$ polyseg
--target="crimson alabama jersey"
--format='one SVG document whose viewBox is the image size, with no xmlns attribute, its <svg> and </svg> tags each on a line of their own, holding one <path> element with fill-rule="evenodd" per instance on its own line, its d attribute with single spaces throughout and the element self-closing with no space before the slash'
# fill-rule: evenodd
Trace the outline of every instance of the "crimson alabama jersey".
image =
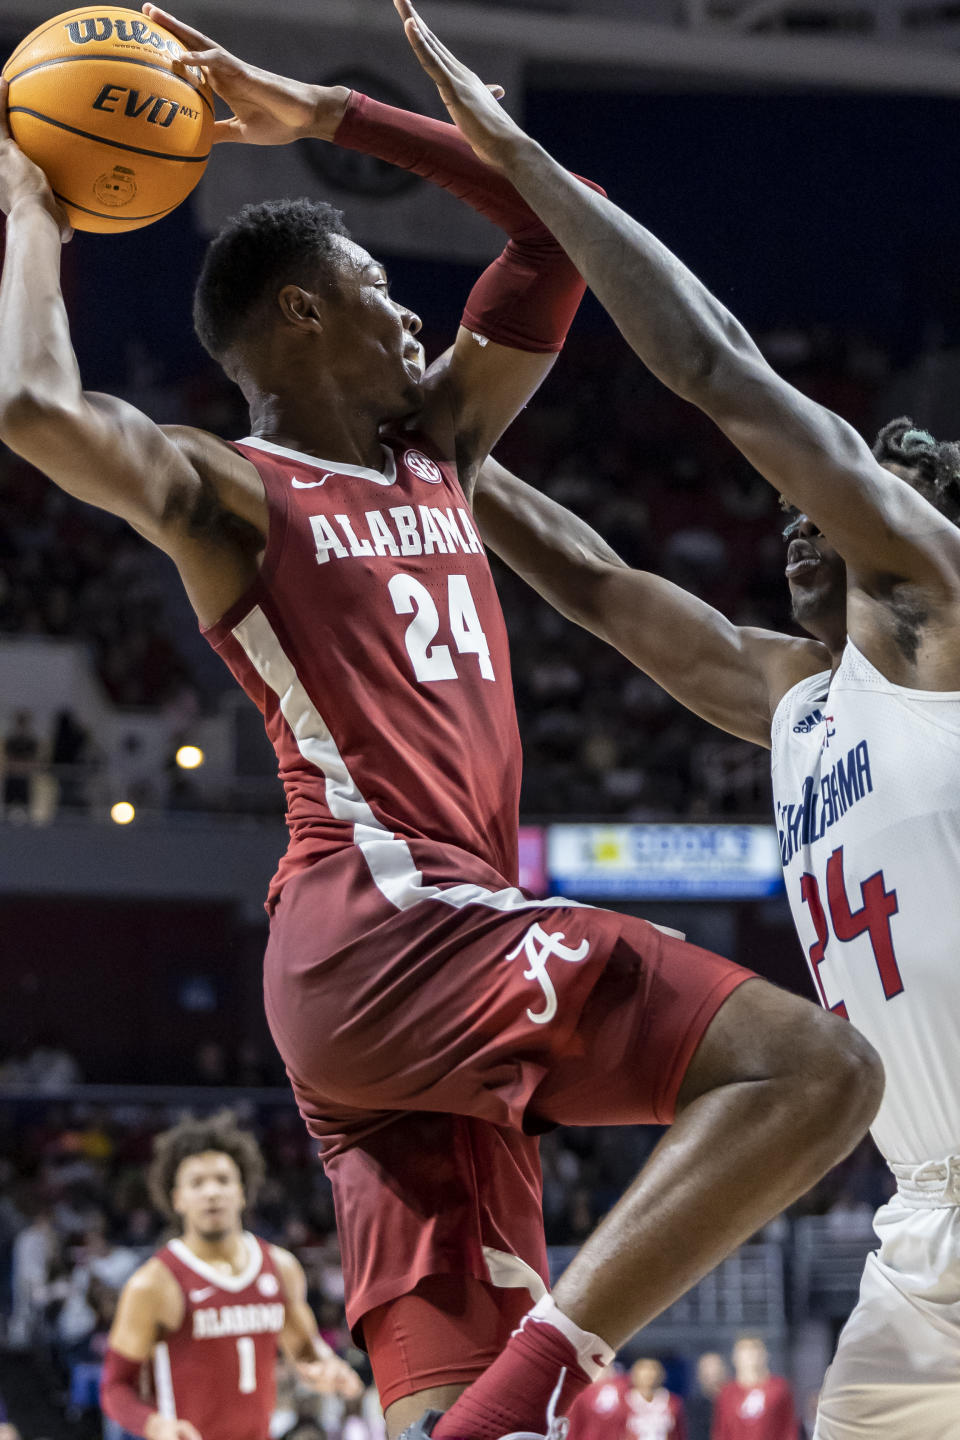
<svg viewBox="0 0 960 1440">
<path fill-rule="evenodd" d="M 285 1301 L 280 1280 L 268 1246 L 250 1233 L 244 1235 L 249 1261 L 240 1275 L 226 1275 L 195 1256 L 181 1239 L 174 1239 L 156 1255 L 172 1273 L 183 1292 L 184 1316 L 180 1328 L 154 1347 L 153 1364 L 156 1405 L 161 1416 L 191 1421 L 204 1440 L 267 1440 L 271 1415 L 275 1407 L 278 1339 L 285 1322 Z"/>
<path fill-rule="evenodd" d="M 630 1386 L 629 1378 L 623 1373 L 611 1372 L 589 1386 L 577 1397 L 570 1410 L 568 1440 L 622 1440 L 623 1398 Z"/>
<path fill-rule="evenodd" d="M 488 563 L 453 465 L 437 458 L 426 440 L 408 437 L 384 443 L 384 471 L 320 459 L 251 437 L 236 446 L 257 468 L 265 488 L 270 521 L 262 569 L 248 593 L 205 635 L 263 714 L 286 791 L 290 845 L 269 893 L 271 911 L 288 876 L 351 847 L 360 847 L 377 891 L 400 909 L 431 894 L 431 881 L 496 888 L 516 880 L 520 752 L 505 628 Z"/>
</svg>

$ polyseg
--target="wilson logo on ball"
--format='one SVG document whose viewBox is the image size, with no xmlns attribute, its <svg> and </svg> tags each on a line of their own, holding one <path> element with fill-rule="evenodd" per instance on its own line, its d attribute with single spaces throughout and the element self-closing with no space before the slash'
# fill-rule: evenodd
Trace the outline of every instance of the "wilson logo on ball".
<svg viewBox="0 0 960 1440">
<path fill-rule="evenodd" d="M 126 94 L 122 112 L 128 117 L 137 118 L 144 116 L 148 123 L 168 128 L 181 111 L 180 103 L 176 100 L 150 94 L 142 102 L 139 90 L 108 84 L 103 86 L 93 103 L 92 108 L 111 113 L 118 113 L 118 107 L 121 97 Z M 196 118 L 197 111 L 188 112 Z"/>
<path fill-rule="evenodd" d="M 65 26 L 69 39 L 73 44 L 82 45 L 94 42 L 102 43 L 115 37 L 122 42 L 149 45 L 158 50 L 165 51 L 177 59 L 182 52 L 181 47 L 176 42 L 154 30 L 146 22 L 135 19 L 129 20 L 101 16 L 72 21 Z"/>
</svg>

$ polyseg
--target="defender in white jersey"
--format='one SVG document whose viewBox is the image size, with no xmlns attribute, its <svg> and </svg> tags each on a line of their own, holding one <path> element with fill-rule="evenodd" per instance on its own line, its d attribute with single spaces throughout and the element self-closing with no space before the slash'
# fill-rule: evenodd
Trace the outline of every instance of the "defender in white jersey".
<svg viewBox="0 0 960 1440">
<path fill-rule="evenodd" d="M 822 1000 L 861 1028 L 885 1060 L 888 1088 L 873 1131 L 898 1180 L 898 1194 L 876 1217 L 881 1250 L 869 1260 L 860 1297 L 824 1386 L 816 1440 L 941 1440 L 960 1433 L 960 1121 L 960 802 L 956 785 L 960 739 L 960 446 L 939 444 L 904 418 L 884 427 L 872 452 L 845 421 L 804 397 L 775 374 L 737 321 L 656 238 L 606 199 L 578 192 L 558 165 L 503 112 L 483 86 L 430 32 L 405 0 L 398 0 L 410 43 L 475 152 L 508 177 L 561 243 L 641 359 L 670 387 L 710 415 L 792 508 L 786 570 L 796 618 L 812 640 L 731 624 L 714 609 L 657 576 L 630 570 L 580 521 L 490 463 L 475 508 L 488 543 L 561 610 L 612 643 L 691 709 L 731 733 L 772 748 L 778 824 L 793 914 Z"/>
</svg>

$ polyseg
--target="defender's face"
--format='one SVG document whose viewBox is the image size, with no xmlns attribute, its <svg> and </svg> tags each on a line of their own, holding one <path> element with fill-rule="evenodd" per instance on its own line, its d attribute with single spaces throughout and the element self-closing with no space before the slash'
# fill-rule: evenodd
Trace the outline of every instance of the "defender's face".
<svg viewBox="0 0 960 1440">
<path fill-rule="evenodd" d="M 234 1160 L 223 1152 L 211 1151 L 188 1157 L 178 1167 L 171 1199 L 174 1210 L 182 1220 L 184 1232 L 214 1243 L 240 1231 L 245 1198 L 241 1174 Z"/>
<path fill-rule="evenodd" d="M 817 527 L 805 514 L 800 514 L 783 530 L 787 548 L 785 573 L 790 590 L 793 616 L 797 623 L 817 638 L 826 638 L 826 633 L 842 622 L 845 630 L 846 604 L 846 567 L 842 557 L 831 547 Z"/>
<path fill-rule="evenodd" d="M 338 236 L 339 281 L 336 295 L 326 303 L 327 327 L 333 362 L 346 388 L 356 392 L 359 400 L 367 398 L 384 405 L 384 418 L 401 417 L 419 410 L 423 399 L 420 387 L 425 368 L 424 350 L 416 336 L 422 326 L 418 315 L 390 297 L 385 267 L 354 242 Z"/>
</svg>

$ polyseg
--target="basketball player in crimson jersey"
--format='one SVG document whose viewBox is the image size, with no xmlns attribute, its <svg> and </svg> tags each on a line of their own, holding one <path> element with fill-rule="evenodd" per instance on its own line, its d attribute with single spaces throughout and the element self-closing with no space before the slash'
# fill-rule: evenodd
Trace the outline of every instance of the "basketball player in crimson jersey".
<svg viewBox="0 0 960 1440">
<path fill-rule="evenodd" d="M 316 1321 L 307 1303 L 304 1272 L 294 1255 L 243 1230 L 242 1218 L 263 1175 L 263 1162 L 253 1137 L 236 1126 L 233 1114 L 226 1112 L 204 1119 L 188 1119 L 155 1138 L 150 1191 L 156 1206 L 183 1230 L 133 1275 L 122 1289 L 110 1337 L 101 1386 L 101 1408 L 127 1431 L 148 1440 L 268 1440 L 270 1421 L 276 1402 L 277 1342 L 296 1366 L 299 1377 L 317 1391 L 357 1398 L 364 1388 L 358 1376 L 319 1336 Z M 145 1362 L 153 1363 L 153 1403 L 142 1400 L 139 1381 Z"/>
<path fill-rule="evenodd" d="M 738 322 L 657 239 L 608 201 L 574 191 L 559 166 L 515 126 L 462 64 L 397 0 L 415 50 L 474 150 L 513 182 L 560 239 L 639 357 L 670 387 L 711 416 L 788 504 L 786 572 L 796 619 L 810 640 L 733 625 L 711 607 L 657 576 L 630 570 L 582 522 L 490 464 L 476 511 L 490 544 L 556 606 L 613 644 L 693 711 L 735 735 L 772 749 L 774 802 L 788 898 L 823 1007 L 851 1020 L 878 1048 L 888 1081 L 872 1134 L 897 1179 L 898 1193 L 874 1218 L 881 1250 L 868 1258 L 858 1303 L 843 1332 L 821 1396 L 815 1440 L 938 1440 L 957 1431 L 960 1412 L 960 1093 L 954 1073 L 960 1046 L 960 812 L 956 784 L 960 741 L 960 444 L 939 443 L 904 417 L 882 428 L 872 452 L 847 424 L 776 376 Z"/>
<path fill-rule="evenodd" d="M 570 1440 L 688 1440 L 684 1406 L 681 1398 L 665 1388 L 665 1369 L 658 1359 L 642 1356 L 632 1364 L 628 1375 L 614 1375 L 592 1386 L 579 1397 L 570 1414 Z"/>
<path fill-rule="evenodd" d="M 154 8 L 147 13 L 176 32 L 234 112 L 216 138 L 275 144 L 309 134 L 367 150 L 424 174 L 497 220 L 512 239 L 473 290 L 454 346 L 425 372 L 414 312 L 390 298 L 383 266 L 346 237 L 336 214 L 304 200 L 248 208 L 211 243 L 194 299 L 198 333 L 249 401 L 252 434 L 233 446 L 196 430 L 158 427 L 126 403 L 82 390 L 58 280 L 62 219 L 43 177 L 6 137 L 0 148 L 0 204 L 10 215 L 0 303 L 0 437 L 69 492 L 122 516 L 173 558 L 206 636 L 263 713 L 287 792 L 291 844 L 270 890 L 265 992 L 270 1026 L 335 1191 L 350 1322 L 368 1348 L 391 1434 L 475 1382 L 435 1432 L 480 1440 L 543 1426 L 549 1403 L 565 1408 L 620 1344 L 853 1147 L 878 1106 L 883 1078 L 875 1055 L 848 1025 L 645 922 L 560 900 L 535 900 L 516 887 L 520 759 L 505 629 L 470 507 L 477 472 L 492 443 L 547 373 L 583 290 L 578 274 L 515 190 L 478 161 L 455 129 L 347 93 L 287 81 L 244 64 Z M 553 1125 L 653 1121 L 674 1125 L 628 1193 L 548 1295 L 536 1132 Z"/>
</svg>

